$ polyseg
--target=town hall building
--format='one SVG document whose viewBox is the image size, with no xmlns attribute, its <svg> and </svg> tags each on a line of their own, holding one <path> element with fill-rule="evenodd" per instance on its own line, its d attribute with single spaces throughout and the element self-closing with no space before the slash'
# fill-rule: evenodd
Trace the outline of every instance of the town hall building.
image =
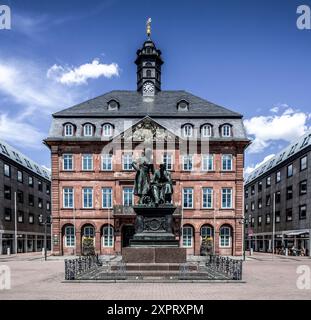
<svg viewBox="0 0 311 320">
<path fill-rule="evenodd" d="M 131 207 L 139 201 L 133 193 L 135 173 L 132 163 L 148 148 L 152 150 L 153 161 L 157 169 L 162 163 L 171 174 L 173 185 L 173 203 L 177 207 L 174 233 L 181 246 L 187 248 L 187 254 L 199 255 L 202 238 L 207 237 L 213 240 L 213 253 L 223 255 L 241 255 L 243 250 L 243 180 L 244 152 L 249 143 L 243 126 L 242 115 L 212 103 L 183 90 L 162 90 L 162 53 L 149 37 L 137 52 L 137 90 L 115 90 L 54 114 L 48 138 L 44 142 L 51 149 L 52 169 L 52 210 L 53 222 L 52 231 L 53 253 L 57 255 L 81 254 L 83 238 L 93 239 L 96 254 L 122 254 L 123 248 L 128 246 L 135 231 L 135 213 Z"/>
</svg>

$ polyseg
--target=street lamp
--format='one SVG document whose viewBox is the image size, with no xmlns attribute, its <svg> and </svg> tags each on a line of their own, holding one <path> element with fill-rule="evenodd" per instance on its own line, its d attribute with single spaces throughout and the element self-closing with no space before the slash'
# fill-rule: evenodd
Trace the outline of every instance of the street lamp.
<svg viewBox="0 0 311 320">
<path fill-rule="evenodd" d="M 46 216 L 44 220 L 42 213 L 41 215 L 40 213 L 39 218 L 39 222 L 42 226 L 43 224 L 45 229 L 44 234 L 44 252 L 45 262 L 47 259 L 47 226 L 52 224 L 52 217 L 50 216 Z"/>
<path fill-rule="evenodd" d="M 243 226 L 244 243 L 243 248 L 243 259 L 245 262 L 246 258 L 246 250 L 248 234 L 246 232 L 247 228 L 248 230 L 248 225 L 249 223 L 248 218 L 243 217 L 240 222 Z"/>
</svg>

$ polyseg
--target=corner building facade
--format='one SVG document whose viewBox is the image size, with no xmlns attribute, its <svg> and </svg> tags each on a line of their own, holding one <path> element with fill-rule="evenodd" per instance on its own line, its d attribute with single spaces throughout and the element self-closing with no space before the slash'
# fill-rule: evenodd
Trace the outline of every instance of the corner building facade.
<svg viewBox="0 0 311 320">
<path fill-rule="evenodd" d="M 200 255 L 201 238 L 207 236 L 213 239 L 215 253 L 223 255 L 242 255 L 243 203 L 243 181 L 244 151 L 249 143 L 243 126 L 242 115 L 207 101 L 185 91 L 166 91 L 161 89 L 161 67 L 163 63 L 160 51 L 149 38 L 137 52 L 137 91 L 112 91 L 88 101 L 54 114 L 49 136 L 44 142 L 51 149 L 52 165 L 53 251 L 55 255 L 82 254 L 82 237 L 93 237 L 97 254 L 122 254 L 122 248 L 126 247 L 134 233 L 135 215 L 131 207 L 139 200 L 133 195 L 135 172 L 130 164 L 147 148 L 153 149 L 153 161 L 156 167 L 163 162 L 171 173 L 174 186 L 173 202 L 177 207 L 176 211 L 175 234 L 181 245 L 187 248 L 188 254 Z"/>
</svg>

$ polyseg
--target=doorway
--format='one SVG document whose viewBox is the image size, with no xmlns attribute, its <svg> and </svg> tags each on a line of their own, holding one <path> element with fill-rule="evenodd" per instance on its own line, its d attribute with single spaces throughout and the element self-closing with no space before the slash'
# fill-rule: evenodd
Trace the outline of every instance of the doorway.
<svg viewBox="0 0 311 320">
<path fill-rule="evenodd" d="M 129 247 L 130 241 L 133 237 L 135 233 L 135 227 L 132 225 L 124 225 L 122 229 L 122 248 L 125 247 Z"/>
</svg>

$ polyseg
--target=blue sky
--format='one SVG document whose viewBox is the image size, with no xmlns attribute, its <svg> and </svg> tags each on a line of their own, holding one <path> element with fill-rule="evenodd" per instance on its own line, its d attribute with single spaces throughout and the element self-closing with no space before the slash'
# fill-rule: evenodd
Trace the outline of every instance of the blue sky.
<svg viewBox="0 0 311 320">
<path fill-rule="evenodd" d="M 0 4 L 9 5 L 12 11 L 12 30 L 0 30 L 0 137 L 16 147 L 42 165 L 50 167 L 49 151 L 41 142 L 48 134 L 52 113 L 114 89 L 136 89 L 135 53 L 145 39 L 145 22 L 148 17 L 152 17 L 153 40 L 162 51 L 165 62 L 163 69 L 162 89 L 184 89 L 213 102 L 243 114 L 248 135 L 255 141 L 246 154 L 246 165 L 248 172 L 266 157 L 274 153 L 310 128 L 310 118 L 311 30 L 300 30 L 296 27 L 297 7 L 302 4 L 311 6 L 311 1 L 281 0 L 196 0 L 162 1 L 134 0 L 130 1 L 118 0 L 70 0 L 64 1 L 0 0 Z M 80 75 L 87 70 L 88 76 Z"/>
</svg>

